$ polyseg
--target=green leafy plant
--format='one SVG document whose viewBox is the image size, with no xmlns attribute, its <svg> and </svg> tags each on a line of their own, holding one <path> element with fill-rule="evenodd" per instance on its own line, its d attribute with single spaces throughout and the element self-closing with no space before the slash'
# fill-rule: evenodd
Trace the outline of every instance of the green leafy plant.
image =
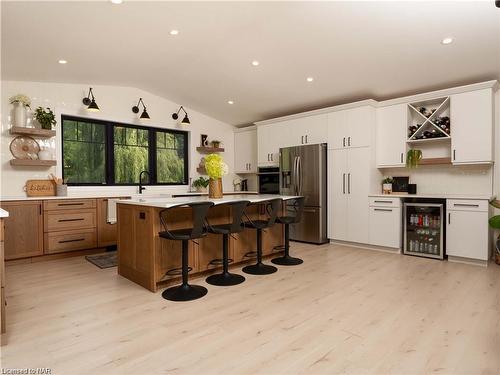
<svg viewBox="0 0 500 375">
<path fill-rule="evenodd" d="M 198 179 L 194 180 L 192 186 L 198 189 L 204 189 L 208 187 L 209 183 L 210 180 L 201 176 Z"/>
<path fill-rule="evenodd" d="M 221 156 L 217 154 L 210 154 L 205 157 L 205 168 L 207 173 L 210 178 L 215 180 L 220 178 L 224 175 L 228 173 L 228 167 Z"/>
<path fill-rule="evenodd" d="M 209 143 L 211 144 L 213 148 L 219 148 L 222 142 L 218 140 L 213 140 Z"/>
<path fill-rule="evenodd" d="M 406 166 L 408 168 L 417 168 L 419 163 L 422 158 L 422 151 L 417 149 L 411 149 L 407 151 Z"/>
<path fill-rule="evenodd" d="M 55 116 L 52 110 L 47 107 L 45 111 L 42 107 L 38 107 L 35 111 L 35 119 L 39 122 L 43 129 L 52 129 L 52 126 L 56 124 Z"/>
<path fill-rule="evenodd" d="M 489 219 L 489 224 L 491 228 L 496 229 L 500 229 L 500 215 L 496 215 L 490 218 Z M 495 262 L 500 265 L 500 234 L 498 235 L 495 247 Z M 493 199 L 488 203 L 494 207 L 498 209 L 500 209 L 500 200 Z"/>
<path fill-rule="evenodd" d="M 382 184 L 392 184 L 393 182 L 393 178 L 389 176 L 385 177 L 382 181 Z"/>
</svg>

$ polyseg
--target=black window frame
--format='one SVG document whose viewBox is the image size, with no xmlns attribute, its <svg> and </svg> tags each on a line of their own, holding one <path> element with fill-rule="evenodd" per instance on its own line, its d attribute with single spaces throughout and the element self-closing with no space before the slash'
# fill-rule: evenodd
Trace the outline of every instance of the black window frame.
<svg viewBox="0 0 500 375">
<path fill-rule="evenodd" d="M 142 185 L 147 186 L 183 186 L 188 185 L 189 173 L 189 150 L 188 146 L 189 140 L 189 132 L 180 130 L 124 123 L 120 122 L 103 120 L 67 115 L 61 115 L 61 149 L 62 171 L 63 180 L 65 178 L 64 171 L 64 120 L 105 125 L 105 183 L 73 183 L 68 180 L 68 186 L 138 186 L 140 183 L 115 183 L 114 158 L 114 131 L 115 127 L 123 127 L 137 129 L 148 130 L 148 171 L 150 175 L 149 182 Z M 157 132 L 164 133 L 168 133 L 176 135 L 183 135 L 184 174 L 182 183 L 157 183 Z"/>
</svg>

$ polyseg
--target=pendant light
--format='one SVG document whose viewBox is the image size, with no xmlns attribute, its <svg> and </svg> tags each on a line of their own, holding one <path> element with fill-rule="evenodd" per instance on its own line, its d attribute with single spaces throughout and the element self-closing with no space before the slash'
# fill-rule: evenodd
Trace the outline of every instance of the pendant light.
<svg viewBox="0 0 500 375">
<path fill-rule="evenodd" d="M 82 99 L 83 104 L 87 106 L 87 110 L 90 112 L 97 112 L 100 110 L 97 104 L 96 103 L 95 98 L 92 89 L 90 87 L 88 96 Z"/>
<path fill-rule="evenodd" d="M 177 112 L 172 114 L 172 118 L 175 120 L 177 120 L 179 116 L 178 115 L 181 110 L 185 113 L 185 115 L 182 121 L 181 120 L 181 125 L 189 125 L 190 123 L 190 119 L 189 121 L 188 115 L 185 109 L 184 109 L 182 105 Z"/>
<path fill-rule="evenodd" d="M 150 118 L 149 114 L 147 112 L 146 107 L 142 99 L 143 98 L 140 98 L 137 105 L 132 107 L 132 112 L 137 114 L 138 112 L 139 114 L 139 106 L 141 103 L 143 107 L 143 111 L 140 117 L 139 116 L 140 120 L 149 120 Z"/>
</svg>

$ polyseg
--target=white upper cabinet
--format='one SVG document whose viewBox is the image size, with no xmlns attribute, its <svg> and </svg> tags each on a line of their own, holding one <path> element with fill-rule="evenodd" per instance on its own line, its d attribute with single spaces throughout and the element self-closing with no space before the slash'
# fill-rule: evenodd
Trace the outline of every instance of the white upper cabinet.
<svg viewBox="0 0 500 375">
<path fill-rule="evenodd" d="M 493 163 L 493 94 L 492 89 L 483 89 L 451 95 L 450 114 L 451 130 L 452 160 L 453 164 L 468 164 Z"/>
<path fill-rule="evenodd" d="M 327 141 L 327 114 L 322 114 L 320 115 L 310 116 L 301 118 L 296 120 L 295 128 L 290 130 L 294 136 L 296 142 L 290 146 L 296 145 L 326 143 Z"/>
<path fill-rule="evenodd" d="M 405 166 L 406 150 L 406 140 L 407 108 L 406 104 L 398 104 L 384 107 L 377 108 L 376 132 L 376 162 L 378 168 L 397 167 L 401 167 Z"/>
<path fill-rule="evenodd" d="M 375 109 L 370 106 L 363 106 L 359 107 L 328 113 L 328 149 L 338 149 L 356 147 L 365 147 L 371 145 L 372 136 L 374 132 L 375 114 Z"/>
<path fill-rule="evenodd" d="M 236 173 L 255 173 L 257 170 L 257 131 L 254 127 L 253 129 L 235 132 L 234 136 L 235 162 L 234 168 Z"/>
<path fill-rule="evenodd" d="M 280 141 L 282 136 L 282 127 L 278 124 L 262 125 L 257 128 L 258 156 L 258 164 L 263 166 L 270 165 L 279 165 L 279 148 L 282 147 Z"/>
</svg>

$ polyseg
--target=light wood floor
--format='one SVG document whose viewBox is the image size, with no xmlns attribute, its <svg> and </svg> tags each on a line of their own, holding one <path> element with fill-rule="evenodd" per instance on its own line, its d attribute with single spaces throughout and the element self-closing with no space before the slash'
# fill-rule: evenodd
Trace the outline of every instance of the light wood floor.
<svg viewBox="0 0 500 375">
<path fill-rule="evenodd" d="M 64 259 L 41 263 L 16 265 L 7 268 L 8 324 L 1 355 L 3 368 L 50 367 L 55 374 L 216 374 L 366 373 L 419 374 L 423 373 L 452 374 L 500 373 L 500 267 L 492 264 L 489 268 L 430 260 L 332 245 L 317 246 L 294 244 L 294 253 L 306 260 L 302 266 L 279 269 L 278 273 L 268 276 L 247 276 L 247 281 L 239 286 L 224 288 L 208 286 L 209 294 L 203 299 L 186 303 L 170 302 L 116 275 L 116 269 L 101 270 L 81 258 Z"/>
</svg>

